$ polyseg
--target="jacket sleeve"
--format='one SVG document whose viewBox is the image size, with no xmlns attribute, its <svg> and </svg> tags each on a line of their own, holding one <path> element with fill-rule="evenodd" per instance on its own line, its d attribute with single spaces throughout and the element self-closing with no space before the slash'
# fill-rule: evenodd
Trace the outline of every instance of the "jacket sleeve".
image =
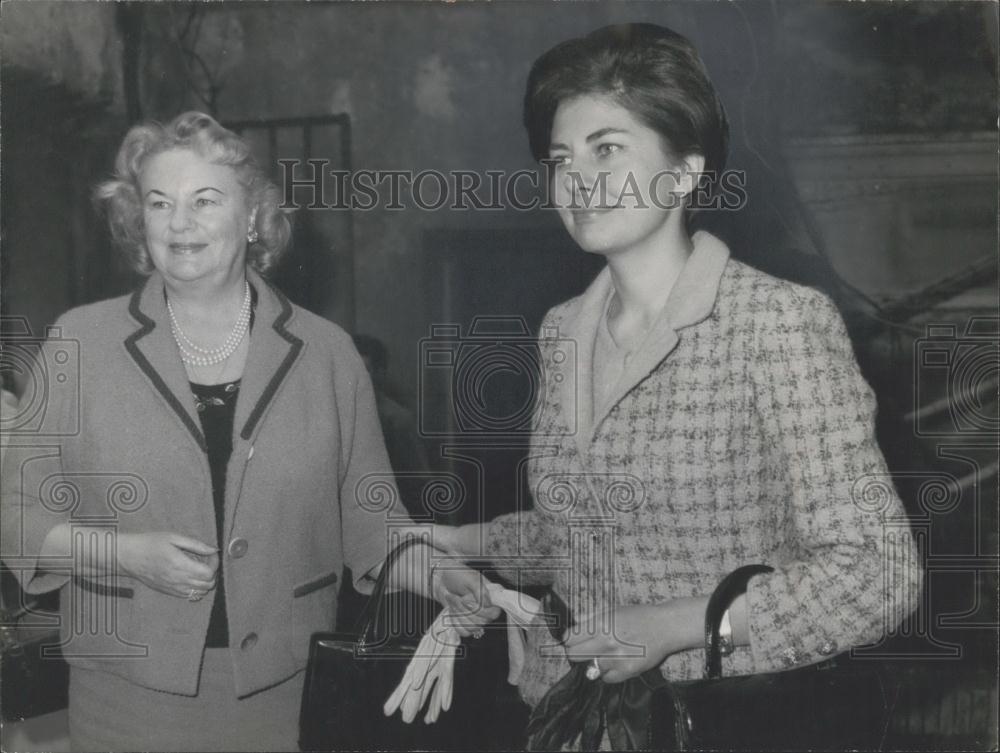
<svg viewBox="0 0 1000 753">
<path fill-rule="evenodd" d="M 826 296 L 806 288 L 788 288 L 792 294 L 775 295 L 766 307 L 767 317 L 756 324 L 756 351 L 753 368 L 754 389 L 769 456 L 766 469 L 776 497 L 787 504 L 780 533 L 782 561 L 768 563 L 776 571 L 753 578 L 747 591 L 750 646 L 756 671 L 767 671 L 820 661 L 855 646 L 876 642 L 916 608 L 922 583 L 922 566 L 906 517 L 874 435 L 875 402 L 873 392 L 861 376 L 840 314 Z M 874 502 L 863 489 L 880 488 L 882 497 Z"/>
<path fill-rule="evenodd" d="M 515 585 L 551 585 L 554 581 L 554 558 L 561 554 L 565 558 L 568 554 L 567 526 L 561 526 L 554 516 L 537 509 L 538 500 L 533 500 L 537 508 L 525 507 L 516 512 L 500 515 L 483 525 L 482 553 L 494 566 L 503 578 Z M 540 392 L 535 402 L 532 421 L 533 436 L 532 451 L 538 451 L 539 446 L 544 444 L 538 433 L 554 394 L 552 386 L 545 381 L 548 375 L 543 372 Z M 541 322 L 539 344 L 542 362 L 547 362 L 546 349 L 551 346 L 545 341 L 545 331 L 558 331 L 559 318 L 554 309 L 550 310 Z"/>
<path fill-rule="evenodd" d="M 498 516 L 484 526 L 483 553 L 503 578 L 516 586 L 549 585 L 553 583 L 555 570 L 553 563 L 559 546 L 553 528 L 547 525 L 543 515 L 532 509 Z"/>
<path fill-rule="evenodd" d="M 55 590 L 70 580 L 72 561 L 40 563 L 41 547 L 48 533 L 58 524 L 70 521 L 78 493 L 74 485 L 61 482 L 63 444 L 79 434 L 79 349 L 72 346 L 74 341 L 65 339 L 58 342 L 44 342 L 39 349 L 27 348 L 21 353 L 28 377 L 25 395 L 16 406 L 4 405 L 2 468 L 0 472 L 0 556 L 27 593 L 35 594 Z M 66 364 L 66 368 L 52 369 L 54 364 Z M 62 319 L 55 325 L 61 327 L 64 323 Z M 77 359 L 75 365 L 66 359 Z"/>
<path fill-rule="evenodd" d="M 340 368 L 350 375 L 341 386 L 339 399 L 342 425 L 342 475 L 340 496 L 342 543 L 346 565 L 351 568 L 357 590 L 362 593 L 371 593 L 376 569 L 385 558 L 391 542 L 392 528 L 412 525 L 399 494 L 383 438 L 370 377 L 352 345 L 346 344 Z"/>
</svg>

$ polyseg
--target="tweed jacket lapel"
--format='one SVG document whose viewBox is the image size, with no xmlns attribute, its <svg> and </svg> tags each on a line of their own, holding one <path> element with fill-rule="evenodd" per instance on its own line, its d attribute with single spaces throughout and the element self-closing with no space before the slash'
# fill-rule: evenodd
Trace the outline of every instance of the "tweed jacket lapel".
<svg viewBox="0 0 1000 753">
<path fill-rule="evenodd" d="M 559 336 L 574 342 L 576 353 L 575 364 L 567 363 L 565 367 L 576 369 L 576 375 L 563 375 L 561 382 L 561 405 L 575 411 L 575 423 L 567 415 L 567 424 L 575 429 L 574 436 L 582 453 L 590 442 L 592 417 L 592 371 L 595 340 L 594 335 L 603 318 L 603 303 L 612 288 L 610 270 L 604 267 L 582 296 L 571 303 L 572 307 L 560 324 Z"/>
<path fill-rule="evenodd" d="M 609 269 L 605 267 L 568 313 L 563 323 L 563 331 L 576 341 L 578 361 L 577 380 L 563 380 L 563 405 L 575 405 L 578 412 L 578 446 L 584 451 L 592 442 L 597 430 L 612 408 L 657 368 L 679 343 L 679 331 L 702 321 L 710 315 L 714 307 L 720 281 L 729 257 L 729 250 L 723 242 L 706 232 L 700 231 L 693 236 L 694 249 L 673 287 L 661 314 L 639 347 L 634 352 L 621 376 L 611 391 L 608 399 L 594 414 L 592 410 L 594 345 L 598 327 L 603 326 L 605 303 L 613 285 Z M 570 394 L 576 388 L 578 395 Z"/>
<path fill-rule="evenodd" d="M 660 364 L 678 344 L 680 331 L 701 322 L 710 315 L 714 307 L 720 281 L 730 253 L 725 244 L 710 234 L 700 231 L 693 236 L 694 249 L 671 290 L 660 316 L 627 364 L 621 377 L 611 392 L 610 397 L 593 424 L 596 429 L 609 410 Z"/>
</svg>

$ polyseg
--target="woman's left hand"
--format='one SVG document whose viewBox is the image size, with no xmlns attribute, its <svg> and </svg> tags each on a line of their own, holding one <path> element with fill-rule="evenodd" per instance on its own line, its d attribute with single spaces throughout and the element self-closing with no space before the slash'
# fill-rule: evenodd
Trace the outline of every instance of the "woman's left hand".
<svg viewBox="0 0 1000 753">
<path fill-rule="evenodd" d="M 700 645 L 700 615 L 704 614 L 703 600 L 689 599 L 678 599 L 664 604 L 619 606 L 609 611 L 580 618 L 569 630 L 565 642 L 567 657 L 571 662 L 588 662 L 596 658 L 601 671 L 600 680 L 609 683 L 620 683 L 659 665 L 671 654 Z"/>
<path fill-rule="evenodd" d="M 462 567 L 435 568 L 432 576 L 433 594 L 435 599 L 451 610 L 454 621 L 450 623 L 462 637 L 480 633 L 482 626 L 498 619 L 501 610 L 490 603 L 486 587 L 487 580 L 478 572 L 470 568 Z"/>
</svg>

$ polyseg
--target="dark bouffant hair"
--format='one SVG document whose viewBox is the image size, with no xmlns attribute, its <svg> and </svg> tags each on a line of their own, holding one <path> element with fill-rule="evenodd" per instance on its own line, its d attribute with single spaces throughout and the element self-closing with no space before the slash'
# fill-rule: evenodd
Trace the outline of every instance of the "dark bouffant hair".
<svg viewBox="0 0 1000 753">
<path fill-rule="evenodd" d="M 625 24 L 603 27 L 585 36 L 560 43 L 537 59 L 529 74 L 524 103 L 524 120 L 533 156 L 540 161 L 548 156 L 554 116 L 561 102 L 582 95 L 607 95 L 660 134 L 669 155 L 676 158 L 691 154 L 703 155 L 707 180 L 717 179 L 724 167 L 728 148 L 728 125 L 724 110 L 697 50 L 685 37 L 667 28 L 651 24 Z"/>
</svg>

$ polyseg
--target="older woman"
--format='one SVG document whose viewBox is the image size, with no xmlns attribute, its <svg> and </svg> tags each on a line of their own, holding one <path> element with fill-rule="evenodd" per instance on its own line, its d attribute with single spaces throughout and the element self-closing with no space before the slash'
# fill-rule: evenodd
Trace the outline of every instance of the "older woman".
<svg viewBox="0 0 1000 753">
<path fill-rule="evenodd" d="M 71 665 L 70 728 L 74 750 L 293 750 L 310 633 L 333 628 L 338 576 L 347 564 L 363 591 L 386 554 L 386 518 L 358 505 L 357 488 L 366 479 L 391 473 L 366 371 L 347 334 L 332 324 L 291 304 L 261 276 L 278 260 L 289 238 L 289 221 L 278 207 L 279 191 L 257 167 L 245 142 L 204 114 L 187 112 L 165 126 L 146 124 L 131 129 L 119 150 L 115 178 L 98 188 L 109 209 L 111 230 L 134 268 L 149 277 L 135 294 L 71 310 L 58 321 L 61 340 L 79 343 L 78 382 L 52 385 L 41 431 L 13 443 L 3 477 L 3 555 L 29 593 L 62 588 L 63 650 Z M 434 583 L 435 596 L 449 602 L 478 593 L 478 577 L 470 571 L 450 571 Z M 397 583 L 421 593 L 428 589 L 427 552 L 417 550 L 398 570 Z M 57 364 L 57 342 L 48 342 L 46 359 Z"/>
<path fill-rule="evenodd" d="M 726 674 L 754 673 L 809 664 L 878 638 L 916 604 L 922 569 L 905 531 L 891 551 L 883 524 L 905 515 L 895 495 L 877 515 L 860 504 L 857 490 L 888 473 L 872 432 L 875 402 L 856 365 L 849 340 L 836 308 L 821 293 L 764 274 L 731 258 L 727 246 L 708 233 L 688 231 L 691 194 L 710 186 L 724 166 L 728 138 L 724 110 L 691 42 L 668 29 L 646 24 L 607 27 L 555 47 L 534 63 L 527 85 L 524 119 L 535 159 L 553 161 L 553 194 L 562 222 L 583 252 L 603 255 L 608 265 L 582 295 L 553 308 L 543 320 L 540 347 L 545 370 L 527 468 L 534 507 L 473 526 L 437 529 L 435 542 L 454 551 L 495 559 L 515 582 L 549 585 L 577 620 L 562 645 L 553 645 L 547 631 L 535 631 L 520 686 L 524 699 L 534 706 L 575 661 L 590 663 L 589 678 L 616 684 L 657 666 L 672 681 L 702 676 L 706 600 L 724 576 L 742 565 L 763 563 L 775 569 L 753 578 L 727 615 L 735 650 L 726 661 Z M 576 358 L 566 358 L 566 339 L 575 341 Z"/>
</svg>

